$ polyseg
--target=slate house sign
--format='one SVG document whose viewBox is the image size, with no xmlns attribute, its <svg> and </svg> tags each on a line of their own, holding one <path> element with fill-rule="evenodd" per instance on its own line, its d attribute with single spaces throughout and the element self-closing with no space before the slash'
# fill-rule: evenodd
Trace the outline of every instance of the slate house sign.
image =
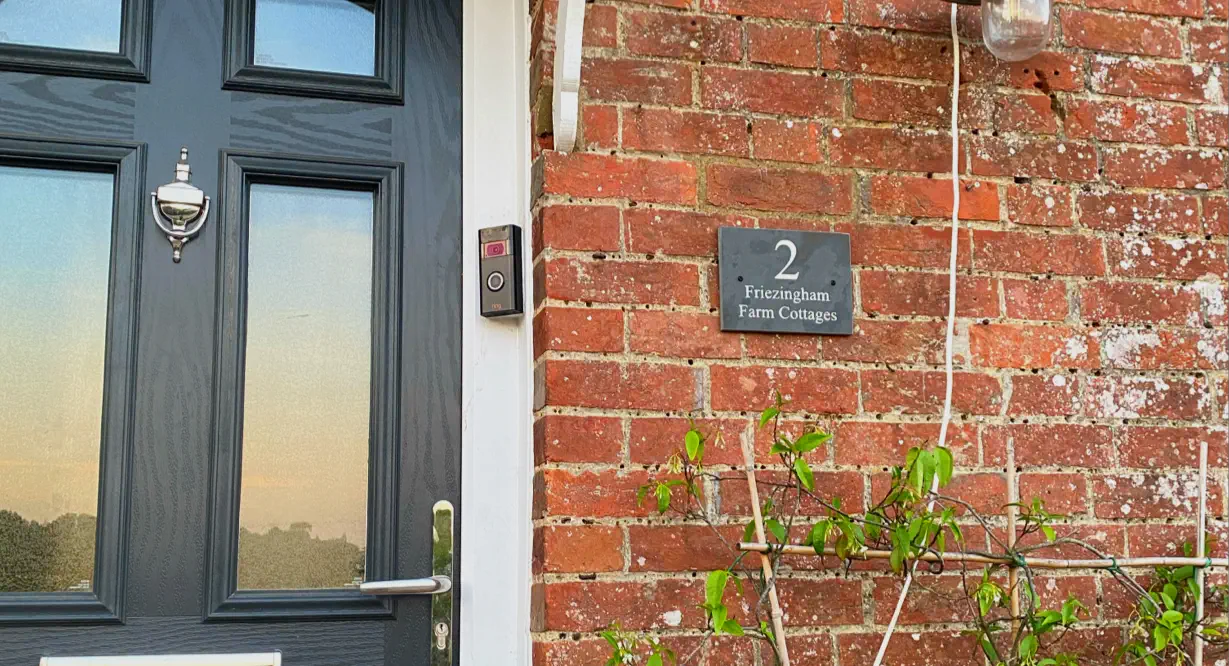
<svg viewBox="0 0 1229 666">
<path fill-rule="evenodd" d="M 721 331 L 729 331 L 845 335 L 853 334 L 852 274 L 849 234 L 837 233 L 727 227 L 718 229 Z"/>
</svg>

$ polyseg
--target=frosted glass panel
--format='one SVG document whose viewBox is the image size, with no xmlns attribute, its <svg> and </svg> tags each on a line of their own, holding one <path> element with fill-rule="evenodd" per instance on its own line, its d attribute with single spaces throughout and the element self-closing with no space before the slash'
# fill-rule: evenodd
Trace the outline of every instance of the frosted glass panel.
<svg viewBox="0 0 1229 666">
<path fill-rule="evenodd" d="M 0 592 L 48 592 L 92 589 L 94 568 L 109 263 L 114 177 L 106 174 L 0 166 L 0 379 L 0 550 Z"/>
<path fill-rule="evenodd" d="M 375 44 L 376 30 L 375 3 L 345 0 L 256 0 L 254 65 L 302 70 L 373 76 L 375 72 L 376 50 Z"/>
<path fill-rule="evenodd" d="M 248 277 L 238 589 L 315 589 L 353 586 L 364 581 L 370 406 L 373 193 L 268 185 L 254 185 L 250 188 Z"/>
<path fill-rule="evenodd" d="M 121 39 L 122 0 L 0 0 L 0 43 L 72 49 L 100 52 L 118 53 Z"/>
</svg>

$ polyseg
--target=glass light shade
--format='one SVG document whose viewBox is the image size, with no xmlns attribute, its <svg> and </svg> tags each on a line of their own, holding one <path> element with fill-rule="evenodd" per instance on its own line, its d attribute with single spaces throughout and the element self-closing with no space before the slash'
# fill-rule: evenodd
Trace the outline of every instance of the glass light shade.
<svg viewBox="0 0 1229 666">
<path fill-rule="evenodd" d="M 1041 52 L 1048 43 L 1051 32 L 1051 0 L 984 0 L 981 6 L 982 27 L 985 45 L 999 59 L 1012 62 L 1025 60 Z"/>
</svg>

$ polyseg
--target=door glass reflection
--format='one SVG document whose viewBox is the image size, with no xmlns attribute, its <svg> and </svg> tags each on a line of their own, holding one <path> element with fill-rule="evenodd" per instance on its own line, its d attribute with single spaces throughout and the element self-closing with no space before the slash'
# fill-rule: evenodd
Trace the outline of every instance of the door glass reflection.
<svg viewBox="0 0 1229 666">
<path fill-rule="evenodd" d="M 0 166 L 0 379 L 0 558 L 0 592 L 90 591 L 94 569 L 110 242 L 114 178 L 106 174 Z"/>
<path fill-rule="evenodd" d="M 0 0 L 0 43 L 114 53 L 119 53 L 123 0 Z"/>
<path fill-rule="evenodd" d="M 375 75 L 376 37 L 375 1 L 368 0 L 255 0 L 254 64 L 262 66 L 369 76 Z"/>
<path fill-rule="evenodd" d="M 250 190 L 246 337 L 238 589 L 310 589 L 348 587 L 364 581 L 370 401 L 373 193 L 272 185 L 253 185 Z"/>
</svg>

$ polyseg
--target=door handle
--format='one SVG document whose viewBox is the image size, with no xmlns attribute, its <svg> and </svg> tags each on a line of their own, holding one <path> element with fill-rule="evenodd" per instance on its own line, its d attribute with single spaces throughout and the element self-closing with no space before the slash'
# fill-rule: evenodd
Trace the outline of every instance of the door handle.
<svg viewBox="0 0 1229 666">
<path fill-rule="evenodd" d="M 360 585 L 360 591 L 365 594 L 395 596 L 414 595 L 434 595 L 448 593 L 452 588 L 452 581 L 448 576 L 439 575 L 426 578 L 365 582 Z"/>
</svg>

